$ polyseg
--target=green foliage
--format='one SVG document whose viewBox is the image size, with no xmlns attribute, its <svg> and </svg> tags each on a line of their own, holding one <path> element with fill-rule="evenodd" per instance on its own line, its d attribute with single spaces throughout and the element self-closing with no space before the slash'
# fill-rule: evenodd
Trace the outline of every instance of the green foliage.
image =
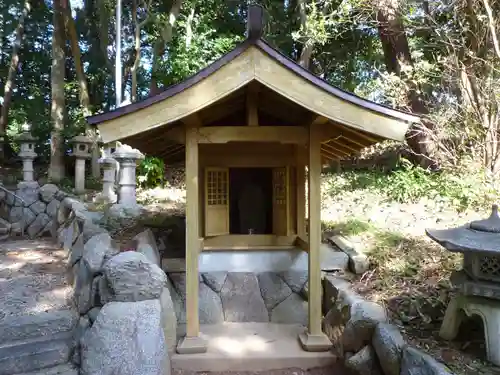
<svg viewBox="0 0 500 375">
<path fill-rule="evenodd" d="M 351 171 L 329 175 L 327 194 L 334 195 L 341 194 L 346 191 L 370 189 L 386 196 L 388 201 L 396 201 L 402 203 L 415 202 L 423 198 L 441 202 L 461 210 L 471 207 L 483 207 L 492 202 L 499 192 L 498 188 L 488 182 L 482 170 L 467 172 L 462 168 L 461 174 L 451 171 L 432 172 L 413 165 L 407 159 L 401 159 L 399 167 L 393 171 L 386 173 L 379 171 Z"/>
<path fill-rule="evenodd" d="M 140 164 L 137 169 L 137 181 L 138 185 L 142 188 L 153 188 L 158 186 L 162 184 L 164 180 L 164 172 L 165 168 L 164 161 L 156 157 L 147 156 Z"/>
</svg>

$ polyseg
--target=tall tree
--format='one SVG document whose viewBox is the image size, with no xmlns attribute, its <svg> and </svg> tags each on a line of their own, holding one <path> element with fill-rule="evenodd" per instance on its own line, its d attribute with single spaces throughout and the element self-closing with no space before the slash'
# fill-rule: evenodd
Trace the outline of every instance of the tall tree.
<svg viewBox="0 0 500 375">
<path fill-rule="evenodd" d="M 65 166 L 64 162 L 65 148 L 63 133 L 65 121 L 65 92 L 64 88 L 65 70 L 65 53 L 64 49 L 65 45 L 64 20 L 63 6 L 60 0 L 53 1 L 53 25 L 52 48 L 52 57 L 51 80 L 52 95 L 51 111 L 52 127 L 50 139 L 51 139 L 51 150 L 49 172 L 49 179 L 54 182 L 59 182 L 64 178 L 65 172 Z"/>
<path fill-rule="evenodd" d="M 5 133 L 8 121 L 8 114 L 12 98 L 12 96 L 15 84 L 16 75 L 19 64 L 19 51 L 21 47 L 24 34 L 24 29 L 25 21 L 31 9 L 31 4 L 29 0 L 26 0 L 16 29 L 15 38 L 12 50 L 11 59 L 9 66 L 8 75 L 4 85 L 3 103 L 0 107 L 0 132 Z M 3 148 L 0 151 L 0 158 L 3 158 Z"/>
</svg>

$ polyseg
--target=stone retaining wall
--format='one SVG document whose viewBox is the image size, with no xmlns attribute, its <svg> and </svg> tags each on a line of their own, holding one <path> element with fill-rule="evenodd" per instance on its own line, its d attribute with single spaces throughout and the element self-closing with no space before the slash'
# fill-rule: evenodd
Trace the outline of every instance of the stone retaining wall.
<svg viewBox="0 0 500 375">
<path fill-rule="evenodd" d="M 343 358 L 345 366 L 360 375 L 452 375 L 451 371 L 445 366 L 421 351 L 407 344 L 397 327 L 389 322 L 385 308 L 374 302 L 367 301 L 351 290 L 350 283 L 341 278 L 329 275 L 324 278 L 324 307 L 327 312 L 324 321 L 323 330 L 333 341 L 336 354 Z"/>
<path fill-rule="evenodd" d="M 53 234 L 53 219 L 56 217 L 61 201 L 67 197 L 67 194 L 59 189 L 56 185 L 48 184 L 40 187 L 37 182 L 20 182 L 14 195 L 0 189 L 0 234 L 5 238 L 11 235 L 15 235 L 25 233 L 31 238 Z"/>
<path fill-rule="evenodd" d="M 81 375 L 110 375 L 114 374 L 127 375 L 162 375 L 171 373 L 167 348 L 173 349 L 176 340 L 175 333 L 176 322 L 165 273 L 158 267 L 159 257 L 155 259 L 148 242 L 141 233 L 137 240 L 138 246 L 137 251 L 120 251 L 106 230 L 98 224 L 103 214 L 88 211 L 84 204 L 72 198 L 67 197 L 62 200 L 53 222 L 52 233 L 60 245 L 68 251 L 68 271 L 74 286 L 74 304 L 80 316 L 75 335 L 76 348 L 72 360 L 79 367 Z"/>
<path fill-rule="evenodd" d="M 267 322 L 291 324 L 295 323 L 307 325 L 307 271 L 265 272 L 258 273 L 248 272 L 221 272 L 201 273 L 199 279 L 199 318 L 201 324 L 216 324 L 226 322 Z M 185 292 L 186 282 L 185 272 L 168 272 L 168 286 L 173 302 L 178 324 L 186 324 L 186 314 L 185 310 L 186 296 Z"/>
</svg>

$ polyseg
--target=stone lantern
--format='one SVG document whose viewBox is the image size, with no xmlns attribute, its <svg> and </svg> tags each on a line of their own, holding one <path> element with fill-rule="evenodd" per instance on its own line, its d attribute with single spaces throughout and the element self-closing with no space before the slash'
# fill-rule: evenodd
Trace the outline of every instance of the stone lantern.
<svg viewBox="0 0 500 375">
<path fill-rule="evenodd" d="M 138 150 L 126 145 L 120 145 L 111 156 L 119 163 L 118 192 L 118 203 L 128 205 L 136 205 L 136 169 L 138 162 L 144 159 L 144 155 Z"/>
<path fill-rule="evenodd" d="M 452 273 L 451 282 L 457 288 L 459 293 L 449 304 L 440 331 L 440 336 L 447 340 L 452 340 L 457 336 L 461 322 L 467 316 L 477 315 L 482 318 L 484 326 L 487 356 L 489 361 L 498 366 L 500 365 L 500 218 L 497 205 L 493 205 L 491 214 L 489 218 L 472 222 L 461 227 L 444 230 L 426 230 L 427 235 L 449 251 L 463 253 L 462 269 Z"/>
<path fill-rule="evenodd" d="M 17 141 L 20 145 L 20 151 L 18 155 L 23 163 L 23 183 L 30 183 L 34 182 L 34 174 L 33 161 L 37 156 L 34 150 L 36 138 L 32 136 L 30 131 L 32 127 L 26 123 L 22 127 L 22 133 L 17 137 Z"/>
<path fill-rule="evenodd" d="M 97 198 L 96 200 L 111 203 L 116 203 L 117 199 L 117 196 L 115 192 L 116 170 L 117 161 L 110 156 L 106 156 L 105 153 L 103 158 L 99 159 L 99 163 L 103 171 L 103 176 L 102 180 L 103 182 L 102 191 Z"/>
<path fill-rule="evenodd" d="M 90 147 L 92 140 L 82 134 L 71 139 L 71 142 L 73 145 L 72 155 L 76 157 L 75 166 L 75 192 L 79 194 L 85 192 L 85 163 L 86 159 L 90 159 L 91 157 Z"/>
</svg>

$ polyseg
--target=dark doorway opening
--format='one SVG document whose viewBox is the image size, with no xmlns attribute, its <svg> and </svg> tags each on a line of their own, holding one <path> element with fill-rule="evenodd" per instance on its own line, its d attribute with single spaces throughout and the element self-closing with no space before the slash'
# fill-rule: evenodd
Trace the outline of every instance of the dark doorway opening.
<svg viewBox="0 0 500 375">
<path fill-rule="evenodd" d="M 230 221 L 230 234 L 272 234 L 272 168 L 229 168 L 229 183 L 230 189 L 229 193 L 230 201 L 229 211 Z"/>
</svg>

